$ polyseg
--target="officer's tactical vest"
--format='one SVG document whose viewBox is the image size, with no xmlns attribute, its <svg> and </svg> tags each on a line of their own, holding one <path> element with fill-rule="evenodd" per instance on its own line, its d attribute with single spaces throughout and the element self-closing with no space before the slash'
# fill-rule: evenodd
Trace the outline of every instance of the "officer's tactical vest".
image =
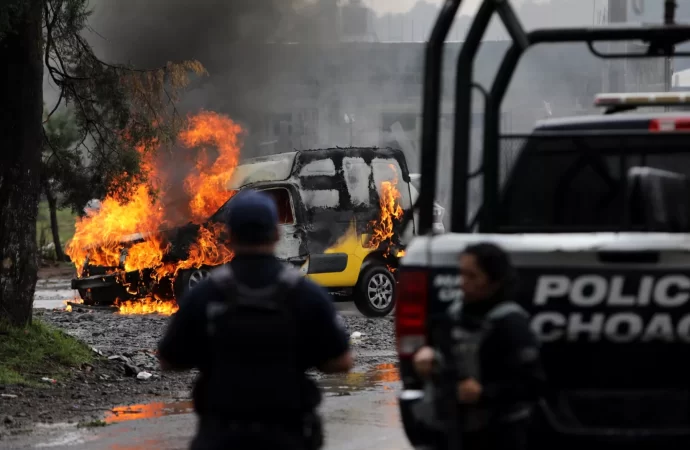
<svg viewBox="0 0 690 450">
<path fill-rule="evenodd" d="M 480 358 L 480 350 L 484 340 L 492 332 L 495 322 L 511 314 L 528 314 L 515 302 L 502 302 L 492 308 L 476 328 L 471 329 L 455 326 L 452 331 L 452 338 L 454 343 L 452 350 L 455 361 L 463 366 L 464 375 L 475 379 L 482 383 L 482 378 Z M 484 405 L 467 405 L 462 419 L 464 430 L 471 431 L 481 429 L 487 426 L 491 417 L 491 410 Z"/>
<path fill-rule="evenodd" d="M 258 289 L 251 289 L 236 280 L 228 264 L 213 270 L 211 277 L 225 295 L 223 300 L 209 302 L 206 312 L 207 331 L 211 363 L 207 371 L 203 374 L 207 391 L 204 396 L 205 410 L 212 414 L 240 421 L 270 422 L 275 421 L 298 420 L 304 411 L 302 406 L 304 382 L 305 377 L 298 361 L 298 333 L 295 312 L 293 289 L 302 278 L 298 271 L 285 267 L 275 284 Z"/>
<path fill-rule="evenodd" d="M 477 327 L 470 329 L 454 325 L 451 332 L 453 341 L 452 352 L 452 361 L 441 361 L 442 364 L 456 364 L 462 368 L 463 375 L 473 378 L 482 383 L 481 367 L 479 353 L 484 340 L 491 332 L 495 322 L 511 314 L 528 314 L 515 302 L 502 302 L 491 309 Z M 468 431 L 480 430 L 488 426 L 491 418 L 491 411 L 483 405 L 468 405 L 464 408 L 464 413 L 461 419 L 463 430 Z M 425 393 L 424 402 L 418 405 L 419 413 L 416 417 L 421 417 L 427 426 L 438 430 L 442 425 L 436 413 L 436 406 L 433 402 L 437 399 L 436 388 L 432 383 L 425 383 Z M 460 302 L 452 308 L 456 311 L 450 311 L 457 321 L 462 313 L 462 306 Z M 503 420 L 515 420 L 511 417 L 507 417 Z M 441 355 L 437 355 L 436 360 L 441 359 Z M 518 407 L 518 412 L 522 411 L 523 407 Z"/>
</svg>

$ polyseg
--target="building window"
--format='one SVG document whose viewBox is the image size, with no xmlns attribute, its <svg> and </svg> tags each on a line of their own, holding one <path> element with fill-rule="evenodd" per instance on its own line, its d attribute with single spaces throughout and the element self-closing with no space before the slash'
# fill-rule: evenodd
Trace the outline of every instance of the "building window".
<svg viewBox="0 0 690 450">
<path fill-rule="evenodd" d="M 382 130 L 389 131 L 395 123 L 399 122 L 402 127 L 404 131 L 411 131 L 416 129 L 418 113 L 383 113 L 381 117 L 381 122 Z"/>
<path fill-rule="evenodd" d="M 272 136 L 280 136 L 281 122 L 287 122 L 288 126 L 288 134 L 292 135 L 293 132 L 292 115 L 291 113 L 285 113 L 283 114 L 269 114 L 266 118 L 264 122 L 264 130 L 267 135 Z"/>
<path fill-rule="evenodd" d="M 306 108 L 299 110 L 297 115 L 296 132 L 297 135 L 315 136 L 318 128 L 318 118 L 319 112 L 317 108 Z"/>
</svg>

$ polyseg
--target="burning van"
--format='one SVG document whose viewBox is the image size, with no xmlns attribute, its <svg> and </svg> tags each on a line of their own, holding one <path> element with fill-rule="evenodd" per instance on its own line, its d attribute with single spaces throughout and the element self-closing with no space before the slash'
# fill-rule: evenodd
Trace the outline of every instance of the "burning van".
<svg viewBox="0 0 690 450">
<path fill-rule="evenodd" d="M 370 148 L 336 148 L 298 151 L 247 160 L 235 168 L 228 186 L 228 200 L 203 223 L 189 223 L 182 226 L 122 237 L 117 245 L 118 255 L 98 255 L 98 249 L 93 250 L 91 259 L 87 256 L 77 278 L 72 280 L 72 287 L 78 290 L 85 304 L 110 304 L 143 298 L 176 298 L 208 276 L 211 268 L 232 260 L 232 254 L 226 245 L 228 238 L 224 225 L 227 208 L 236 192 L 249 188 L 262 191 L 274 197 L 279 209 L 281 238 L 276 252 L 279 258 L 300 268 L 303 274 L 329 290 L 336 299 L 354 301 L 358 309 L 367 316 L 385 316 L 393 310 L 397 260 L 404 252 L 405 237 L 415 233 L 415 220 L 411 217 L 406 233 L 402 232 L 403 222 L 417 196 L 403 153 L 399 150 Z M 162 256 L 149 263 L 143 256 L 153 253 L 141 251 L 152 246 L 165 249 Z M 93 260 L 110 261 L 109 265 L 93 264 Z M 442 219 L 443 209 L 438 207 L 438 222 Z"/>
</svg>

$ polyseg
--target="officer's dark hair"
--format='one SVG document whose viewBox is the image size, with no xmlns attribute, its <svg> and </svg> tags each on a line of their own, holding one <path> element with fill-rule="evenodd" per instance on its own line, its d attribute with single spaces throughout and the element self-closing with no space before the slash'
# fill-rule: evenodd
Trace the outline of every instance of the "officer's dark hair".
<svg viewBox="0 0 690 450">
<path fill-rule="evenodd" d="M 509 256 L 509 254 L 496 244 L 485 242 L 470 245 L 464 249 L 463 254 L 468 254 L 474 256 L 480 269 L 486 273 L 490 281 L 498 283 L 505 294 L 511 294 L 517 283 L 517 274 Z"/>
</svg>

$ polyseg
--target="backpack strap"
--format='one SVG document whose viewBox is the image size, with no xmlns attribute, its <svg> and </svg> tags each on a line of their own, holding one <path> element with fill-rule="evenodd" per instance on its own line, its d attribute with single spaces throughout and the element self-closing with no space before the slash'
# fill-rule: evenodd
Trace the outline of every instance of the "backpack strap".
<svg viewBox="0 0 690 450">
<path fill-rule="evenodd" d="M 222 294 L 225 301 L 218 301 L 210 300 L 206 306 L 206 326 L 208 335 L 213 336 L 216 331 L 216 318 L 226 313 L 234 303 L 238 287 L 236 282 L 234 273 L 229 264 L 225 264 L 212 270 L 210 274 L 210 278 L 212 282 Z"/>
</svg>

